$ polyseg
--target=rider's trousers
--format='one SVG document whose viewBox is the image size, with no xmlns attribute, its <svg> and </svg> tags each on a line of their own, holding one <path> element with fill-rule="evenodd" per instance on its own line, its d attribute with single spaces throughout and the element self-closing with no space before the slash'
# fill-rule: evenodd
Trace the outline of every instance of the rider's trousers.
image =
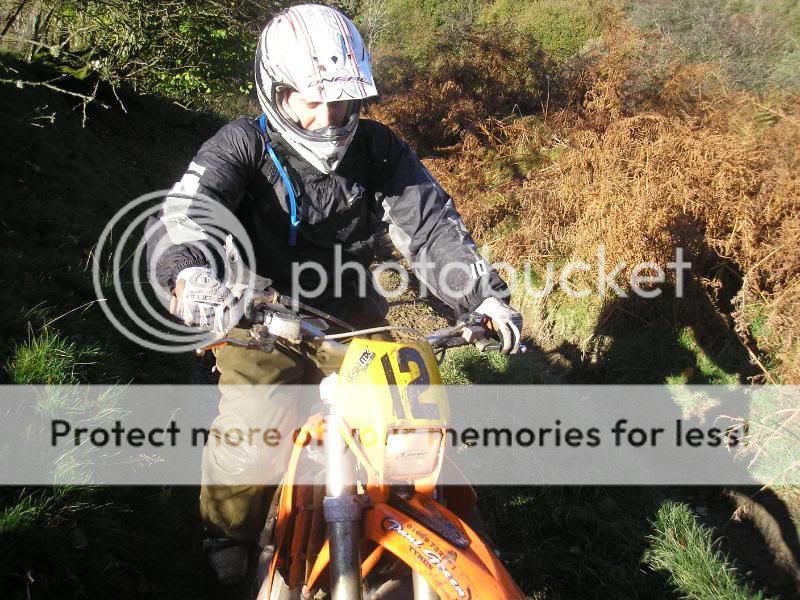
<svg viewBox="0 0 800 600">
<path fill-rule="evenodd" d="M 280 481 L 289 461 L 292 445 L 285 443 L 268 447 L 258 435 L 254 437 L 255 444 L 233 445 L 221 442 L 220 433 L 227 431 L 248 431 L 250 427 L 275 428 L 283 432 L 293 431 L 301 426 L 309 414 L 307 406 L 288 394 L 285 385 L 309 385 L 307 400 L 318 398 L 318 384 L 323 377 L 339 370 L 342 357 L 310 352 L 302 356 L 277 346 L 272 353 L 230 346 L 224 346 L 215 351 L 221 396 L 219 414 L 212 424 L 203 452 L 200 503 L 201 517 L 214 534 L 246 542 L 257 540 L 265 523 L 271 499 L 276 489 L 275 485 L 253 485 L 253 481 Z M 370 283 L 363 298 L 346 298 L 322 308 L 338 315 L 358 328 L 384 324 L 388 308 L 386 300 Z M 228 336 L 244 340 L 248 339 L 248 330 L 234 328 Z"/>
<path fill-rule="evenodd" d="M 307 413 L 303 414 L 297 398 L 290 398 L 282 386 L 296 384 L 311 385 L 309 396 L 316 392 L 316 384 L 326 375 L 338 370 L 341 359 L 318 353 L 304 358 L 285 349 L 277 349 L 270 353 L 225 345 L 216 352 L 221 396 L 219 414 L 213 423 L 203 452 L 200 503 L 201 516 L 214 534 L 246 542 L 256 540 L 264 524 L 275 486 L 257 485 L 253 481 L 279 481 L 288 464 L 292 446 L 288 443 L 269 448 L 257 435 L 251 444 L 233 445 L 222 442 L 221 437 L 225 431 L 246 431 L 255 426 L 287 432 L 300 427 Z M 235 329 L 229 335 L 238 339 L 247 339 L 247 330 Z M 217 482 L 224 481 L 226 485 L 209 485 L 209 481 Z"/>
</svg>

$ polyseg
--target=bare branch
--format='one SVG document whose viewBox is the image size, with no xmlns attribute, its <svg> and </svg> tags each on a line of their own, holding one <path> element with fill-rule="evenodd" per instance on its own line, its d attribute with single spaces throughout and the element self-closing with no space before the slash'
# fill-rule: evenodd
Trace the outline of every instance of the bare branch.
<svg viewBox="0 0 800 600">
<path fill-rule="evenodd" d="M 19 88 L 30 87 L 43 87 L 67 95 L 78 98 L 82 100 L 82 109 L 83 113 L 82 124 L 84 128 L 87 120 L 86 110 L 89 104 L 96 101 L 102 108 L 109 109 L 108 105 L 96 99 L 96 95 L 98 90 L 100 81 L 96 80 L 92 93 L 89 95 L 65 89 L 55 85 L 51 82 L 62 80 L 63 76 L 49 81 L 24 81 L 20 79 L 0 79 L 0 83 L 12 84 Z"/>
</svg>

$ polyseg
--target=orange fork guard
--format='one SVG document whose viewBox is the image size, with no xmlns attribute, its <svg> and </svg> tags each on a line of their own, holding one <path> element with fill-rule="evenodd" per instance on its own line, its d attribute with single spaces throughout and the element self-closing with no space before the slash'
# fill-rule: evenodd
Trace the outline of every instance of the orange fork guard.
<svg viewBox="0 0 800 600">
<path fill-rule="evenodd" d="M 377 502 L 365 513 L 363 537 L 378 545 L 362 562 L 362 578 L 372 569 L 385 550 L 396 556 L 412 569 L 420 573 L 442 600 L 492 598 L 498 600 L 524 600 L 524 596 L 493 552 L 481 538 L 463 520 L 443 506 L 436 504 L 437 515 L 415 494 L 409 501 L 415 509 L 435 520 L 445 518 L 465 532 L 471 544 L 465 549 L 459 548 L 413 518 L 384 502 Z M 258 600 L 267 600 L 270 596 L 275 574 L 281 555 L 281 549 L 286 540 L 288 523 L 293 510 L 293 483 L 302 447 L 311 438 L 320 435 L 321 416 L 317 415 L 310 419 L 302 429 L 295 442 L 295 448 L 286 474 L 283 492 L 279 504 L 276 549 L 267 580 L 259 592 Z M 329 564 L 330 549 L 327 541 L 318 555 L 306 581 L 306 586 L 312 590 Z"/>
<path fill-rule="evenodd" d="M 499 600 L 522 600 L 524 596 L 492 551 L 479 536 L 460 519 L 444 507 L 438 506 L 437 510 L 449 520 L 462 528 L 467 534 L 471 545 L 466 549 L 458 548 L 415 520 L 386 503 L 377 503 L 367 511 L 364 522 L 364 536 L 378 545 L 362 562 L 362 579 L 370 572 L 382 554 L 388 551 L 423 576 L 442 600 L 476 599 L 489 597 Z M 326 542 L 309 574 L 305 589 L 314 589 L 329 563 L 329 546 Z M 415 496 L 410 502 L 418 510 L 435 517 Z M 396 523 L 403 526 L 403 534 L 397 531 Z"/>
</svg>

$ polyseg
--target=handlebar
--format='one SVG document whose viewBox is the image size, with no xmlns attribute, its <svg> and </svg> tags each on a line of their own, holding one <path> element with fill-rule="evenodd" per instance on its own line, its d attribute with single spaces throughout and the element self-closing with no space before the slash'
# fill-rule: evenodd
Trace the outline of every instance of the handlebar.
<svg viewBox="0 0 800 600">
<path fill-rule="evenodd" d="M 502 347 L 493 337 L 488 318 L 478 313 L 471 313 L 461 318 L 455 325 L 440 329 L 425 337 L 415 329 L 403 326 L 386 326 L 357 330 L 353 330 L 336 334 L 327 334 L 308 319 L 303 318 L 293 310 L 287 310 L 284 303 L 285 297 L 272 294 L 253 298 L 249 322 L 251 339 L 247 341 L 223 337 L 196 350 L 201 355 L 214 348 L 229 345 L 272 352 L 276 342 L 292 346 L 308 343 L 330 353 L 343 355 L 348 346 L 338 340 L 392 331 L 410 334 L 430 344 L 435 352 L 472 344 L 482 352 L 499 351 Z M 348 325 L 324 313 L 314 309 L 315 321 L 323 320 L 338 325 Z M 526 352 L 525 346 L 520 346 L 520 353 Z M 296 303 L 292 308 L 297 309 Z"/>
</svg>

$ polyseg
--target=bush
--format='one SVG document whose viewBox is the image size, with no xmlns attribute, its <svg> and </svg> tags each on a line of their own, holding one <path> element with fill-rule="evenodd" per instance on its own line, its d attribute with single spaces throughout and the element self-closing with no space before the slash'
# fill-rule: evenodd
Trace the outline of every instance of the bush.
<svg viewBox="0 0 800 600">
<path fill-rule="evenodd" d="M 492 28 L 480 28 L 442 39 L 436 49 L 437 58 L 428 67 L 425 75 L 416 77 L 410 91 L 404 89 L 406 82 L 403 75 L 416 73 L 412 64 L 395 58 L 388 69 L 384 57 L 379 63 L 382 87 L 393 91 L 379 106 L 370 109 L 372 115 L 390 124 L 419 151 L 428 152 L 471 139 L 473 145 L 483 145 L 493 137 L 491 119 L 541 110 L 549 96 L 557 97 L 558 88 L 554 67 L 532 39 L 512 34 L 498 35 L 499 31 Z"/>
<path fill-rule="evenodd" d="M 646 30 L 655 31 L 669 39 L 684 53 L 686 62 L 716 62 L 726 77 L 738 87 L 760 91 L 770 87 L 800 87 L 800 7 L 797 2 L 782 1 L 738 2 L 723 2 L 719 0 L 645 0 L 637 3 L 631 14 L 631 22 Z"/>
<path fill-rule="evenodd" d="M 371 48 L 375 53 L 404 58 L 425 72 L 440 51 L 443 39 L 459 35 L 470 28 L 478 14 L 483 0 L 366 0 L 361 2 L 356 19 L 359 25 L 366 28 L 363 32 L 371 44 Z M 366 18 L 380 12 L 380 18 Z"/>
<path fill-rule="evenodd" d="M 229 96 L 247 94 L 252 88 L 252 62 L 258 33 L 270 15 L 254 3 L 244 0 L 233 2 L 210 0 L 195 3 L 187 0 L 165 3 L 155 3 L 143 0 L 45 0 L 40 3 L 32 3 L 6 26 L 9 31 L 3 46 L 25 55 L 27 59 L 44 62 L 75 78 L 105 81 L 113 86 L 126 82 L 140 92 L 165 94 L 187 104 L 202 104 L 202 100 L 210 96 Z M 281 3 L 276 1 L 272 8 L 277 10 Z"/>
<path fill-rule="evenodd" d="M 608 1 L 573 2 L 569 0 L 539 0 L 522 4 L 513 0 L 496 0 L 481 14 L 481 21 L 485 23 L 494 23 L 506 29 L 514 29 L 533 38 L 550 58 L 556 61 L 563 62 L 580 50 L 589 39 L 600 36 L 603 31 L 604 17 L 615 4 Z"/>
</svg>

